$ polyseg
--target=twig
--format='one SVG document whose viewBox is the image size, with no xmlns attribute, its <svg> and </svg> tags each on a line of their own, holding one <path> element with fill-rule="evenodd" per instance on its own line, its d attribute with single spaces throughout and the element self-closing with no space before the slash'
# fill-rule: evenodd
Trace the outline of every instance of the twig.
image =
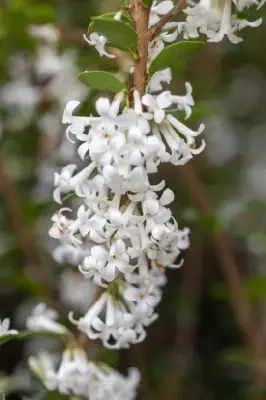
<svg viewBox="0 0 266 400">
<path fill-rule="evenodd" d="M 179 0 L 173 8 L 166 14 L 161 18 L 159 22 L 152 26 L 147 32 L 148 40 L 152 40 L 156 35 L 164 26 L 164 25 L 172 19 L 174 15 L 175 15 L 185 7 L 186 1 L 187 0 Z"/>
<path fill-rule="evenodd" d="M 214 246 L 217 252 L 217 257 L 220 263 L 221 268 L 228 286 L 229 293 L 238 324 L 242 332 L 243 338 L 246 345 L 251 354 L 258 381 L 261 382 L 261 372 L 262 361 L 264 354 L 264 347 L 262 339 L 256 330 L 252 316 L 251 308 L 245 292 L 239 272 L 238 266 L 236 265 L 232 251 L 228 240 L 224 232 L 220 231 L 213 234 L 213 240 Z M 195 170 L 191 164 L 190 164 L 183 167 L 182 168 L 181 174 L 187 186 L 192 199 L 201 211 L 205 213 L 209 213 L 211 208 L 205 193 L 204 188 Z"/>
<path fill-rule="evenodd" d="M 132 10 L 132 15 L 135 22 L 138 41 L 137 49 L 138 51 L 138 56 L 135 62 L 134 69 L 134 83 L 135 87 L 141 95 L 144 91 L 146 82 L 146 73 L 148 57 L 148 46 L 149 38 L 147 34 L 148 30 L 148 26 L 150 7 L 145 5 L 142 0 L 131 0 Z"/>
</svg>

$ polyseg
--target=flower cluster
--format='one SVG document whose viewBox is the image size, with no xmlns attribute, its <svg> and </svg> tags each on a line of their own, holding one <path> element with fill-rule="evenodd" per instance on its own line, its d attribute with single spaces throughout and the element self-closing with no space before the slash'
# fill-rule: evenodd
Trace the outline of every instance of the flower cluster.
<svg viewBox="0 0 266 400">
<path fill-rule="evenodd" d="M 29 364 L 34 373 L 43 381 L 45 387 L 49 390 L 57 390 L 64 395 L 68 395 L 82 396 L 82 398 L 88 398 L 91 400 L 103 400 L 107 399 L 114 400 L 122 400 L 126 399 L 131 400 L 135 399 L 136 395 L 136 390 L 140 379 L 138 370 L 134 368 L 130 369 L 128 378 L 122 375 L 113 369 L 104 364 L 96 364 L 89 361 L 84 350 L 77 348 L 72 349 L 66 349 L 62 355 L 61 361 L 58 367 L 55 358 L 48 353 L 42 352 L 36 357 L 29 357 Z"/>
<path fill-rule="evenodd" d="M 251 22 L 238 15 L 253 5 L 259 8 L 265 3 L 265 0 L 260 1 L 256 0 L 200 0 L 198 3 L 193 0 L 187 2 L 188 6 L 182 11 L 185 15 L 185 21 L 177 22 L 171 22 L 165 25 L 163 30 L 150 45 L 153 49 L 152 54 L 155 55 L 164 48 L 164 42 L 173 42 L 181 33 L 185 39 L 198 38 L 201 34 L 207 36 L 209 42 L 220 42 L 226 35 L 232 43 L 237 44 L 243 40 L 236 35 L 236 33 L 248 26 L 253 27 L 259 26 L 262 22 L 262 17 L 255 21 Z M 155 1 L 151 9 L 150 20 L 150 27 L 159 21 L 160 17 L 170 11 L 174 6 L 172 1 L 166 0 L 158 4 Z"/>
<path fill-rule="evenodd" d="M 260 7 L 264 2 L 264 0 L 258 5 L 258 0 L 222 0 L 218 1 L 212 0 L 200 0 L 198 4 L 193 4 L 183 10 L 186 15 L 186 21 L 178 23 L 178 31 L 183 33 L 184 38 L 195 38 L 202 34 L 207 35 L 209 42 L 220 42 L 226 35 L 232 43 L 236 44 L 244 40 L 236 35 L 237 32 L 248 26 L 253 27 L 259 26 L 262 22 L 262 18 L 252 22 L 238 16 L 239 13 L 253 5 L 257 5 Z"/>
<path fill-rule="evenodd" d="M 67 103 L 63 116 L 63 123 L 68 125 L 66 134 L 70 141 L 78 141 L 77 153 L 86 164 L 78 173 L 76 165 L 68 165 L 55 175 L 54 199 L 60 204 L 70 193 L 74 193 L 81 201 L 77 211 L 64 207 L 52 217 L 53 224 L 49 232 L 51 236 L 59 240 L 60 244 L 54 254 L 59 261 L 65 259 L 76 265 L 84 276 L 103 288 L 103 293 L 85 315 L 77 320 L 70 314 L 70 320 L 91 338 L 100 338 L 106 347 L 115 348 L 124 348 L 145 338 L 147 326 L 156 319 L 155 307 L 160 302 L 162 295 L 162 286 L 166 283 L 165 268 L 179 268 L 182 264 L 181 252 L 189 246 L 189 228 L 181 229 L 168 207 L 174 200 L 174 193 L 164 186 L 166 182 L 152 183 L 150 176 L 158 171 L 159 164 L 167 162 L 177 165 L 184 165 L 195 155 L 201 153 L 205 146 L 205 141 L 197 142 L 197 136 L 205 129 L 202 123 L 197 130 L 190 129 L 181 118 L 189 119 L 194 103 L 191 84 L 186 83 L 186 95 L 175 95 L 170 90 L 162 91 L 162 84 L 172 82 L 171 69 L 167 68 L 154 74 L 142 96 L 134 89 L 131 103 L 129 103 L 125 92 L 118 93 L 111 101 L 107 98 L 101 97 L 94 103 L 97 115 L 85 117 L 75 115 L 80 102 L 72 101 Z M 97 45 L 107 43 L 103 39 L 96 45 L 97 37 L 91 33 L 89 41 L 104 55 L 104 50 Z M 150 18 L 154 20 L 162 11 L 156 5 Z"/>
</svg>

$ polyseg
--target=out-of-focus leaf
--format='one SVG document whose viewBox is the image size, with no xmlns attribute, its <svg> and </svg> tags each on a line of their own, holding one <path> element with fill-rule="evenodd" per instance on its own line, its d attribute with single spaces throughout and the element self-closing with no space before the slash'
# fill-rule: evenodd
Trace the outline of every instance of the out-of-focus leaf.
<svg viewBox="0 0 266 400">
<path fill-rule="evenodd" d="M 112 74 L 104 71 L 86 71 L 79 74 L 79 80 L 91 88 L 94 89 L 105 91 L 110 91 L 116 93 L 121 91 L 126 88 L 125 87 L 123 83 L 117 78 Z"/>
<path fill-rule="evenodd" d="M 119 360 L 119 352 L 118 350 L 114 350 L 104 349 L 104 351 L 100 352 L 100 359 L 99 361 L 103 362 L 115 368 L 116 367 L 117 367 Z"/>
<path fill-rule="evenodd" d="M 39 399 L 37 400 L 64 400 L 71 399 L 71 397 L 66 395 L 63 395 L 55 391 L 51 392 L 48 392 L 43 396 Z"/>
<path fill-rule="evenodd" d="M 244 347 L 240 347 L 236 346 L 234 347 L 226 350 L 221 353 L 220 357 L 220 361 L 227 364 L 240 364 L 249 365 L 251 361 L 251 357 L 250 355 Z"/>
<path fill-rule="evenodd" d="M 210 293 L 213 298 L 217 300 L 228 300 L 228 292 L 227 287 L 224 282 L 215 282 L 211 285 L 210 289 Z"/>
<path fill-rule="evenodd" d="M 204 232 L 210 235 L 212 235 L 219 230 L 220 226 L 219 220 L 218 219 L 215 215 L 209 214 L 205 214 L 201 213 L 200 215 L 199 213 L 199 223 Z"/>
<path fill-rule="evenodd" d="M 36 331 L 24 330 L 26 331 L 22 331 L 17 334 L 9 334 L 0 336 L 0 345 L 4 344 L 12 340 L 17 340 L 26 339 L 35 336 L 46 336 L 52 338 L 59 339 L 65 342 L 67 340 L 67 336 L 66 334 L 62 334 L 46 331 Z"/>
<path fill-rule="evenodd" d="M 17 271 L 17 270 L 5 277 L 6 281 L 15 287 L 21 290 L 25 290 L 27 292 L 32 295 L 38 296 L 39 295 L 43 292 L 43 288 L 41 284 L 29 278 L 25 272 L 23 271 Z"/>
<path fill-rule="evenodd" d="M 121 49 L 127 51 L 135 51 L 137 47 L 137 35 L 134 29 L 128 24 L 122 21 L 114 20 L 115 19 L 106 18 L 104 15 L 99 17 L 93 17 L 91 22 L 89 26 L 89 32 L 94 31 L 105 36 L 107 39 L 110 45 Z"/>
<path fill-rule="evenodd" d="M 184 42 L 180 42 L 170 45 L 161 51 L 158 56 L 154 58 L 150 65 L 149 72 L 150 77 L 157 71 L 170 67 L 172 71 L 179 74 L 184 71 L 190 58 L 204 43 L 197 41 L 186 41 Z"/>
<path fill-rule="evenodd" d="M 260 275 L 255 275 L 247 278 L 246 279 L 244 283 L 245 288 L 247 293 L 250 300 L 251 301 L 256 303 L 266 297 L 266 276 Z"/>
<path fill-rule="evenodd" d="M 4 335 L 1 335 L 0 338 L 0 345 L 1 345 L 10 341 L 14 339 L 19 339 L 18 335 L 19 336 L 20 335 L 12 334 L 8 334 Z"/>
<path fill-rule="evenodd" d="M 60 339 L 63 341 L 66 341 L 67 339 L 67 335 L 62 333 L 57 333 L 46 331 L 37 331 L 25 330 L 23 331 L 22 331 L 17 335 L 19 339 L 26 339 L 35 336 L 46 336 L 51 338 Z"/>
<path fill-rule="evenodd" d="M 241 199 L 235 199 L 228 201 L 225 202 L 221 204 L 220 205 L 216 213 L 217 216 L 221 224 L 224 228 L 227 228 L 234 219 L 246 209 L 248 202 L 247 200 L 243 199 L 239 198 Z"/>
</svg>

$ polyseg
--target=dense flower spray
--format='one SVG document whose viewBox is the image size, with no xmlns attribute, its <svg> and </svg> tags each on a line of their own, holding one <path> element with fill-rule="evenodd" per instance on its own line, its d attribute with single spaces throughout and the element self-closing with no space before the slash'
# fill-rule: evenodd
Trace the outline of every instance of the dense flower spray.
<svg viewBox="0 0 266 400">
<path fill-rule="evenodd" d="M 156 181 L 156 174 L 161 163 L 169 163 L 181 167 L 205 149 L 205 141 L 199 137 L 204 130 L 203 123 L 193 130 L 187 122 L 193 111 L 194 102 L 191 83 L 186 82 L 184 94 L 177 94 L 164 88 L 172 82 L 172 69 L 167 65 L 149 75 L 150 70 L 166 46 L 182 36 L 186 39 L 206 35 L 208 41 L 217 42 L 226 37 L 235 44 L 242 40 L 235 33 L 247 26 L 258 26 L 262 19 L 252 22 L 239 18 L 238 13 L 254 4 L 258 6 L 262 5 L 253 0 L 232 1 L 228 0 L 201 0 L 196 4 L 189 2 L 183 8 L 184 19 L 180 22 L 174 22 L 169 19 L 149 37 L 145 66 L 148 78 L 144 90 L 140 91 L 133 85 L 130 89 L 114 90 L 114 97 L 99 97 L 95 103 L 95 115 L 79 116 L 80 101 L 72 100 L 65 105 L 62 121 L 66 128 L 66 137 L 76 148 L 83 168 L 71 163 L 55 174 L 53 198 L 62 208 L 52 216 L 52 225 L 49 231 L 50 236 L 58 240 L 59 244 L 54 253 L 57 261 L 67 260 L 75 266 L 85 279 L 89 279 L 99 288 L 98 297 L 82 317 L 70 311 L 69 320 L 90 339 L 100 339 L 106 348 L 120 349 L 145 340 L 146 328 L 157 318 L 156 307 L 162 298 L 162 289 L 166 282 L 166 268 L 178 269 L 183 263 L 182 251 L 189 247 L 189 228 L 179 226 L 169 207 L 174 200 L 174 192 L 165 186 L 165 181 Z M 45 352 L 29 359 L 32 370 L 41 378 L 47 390 L 57 390 L 63 394 L 71 394 L 92 400 L 135 398 L 140 377 L 137 369 L 131 369 L 128 377 L 124 377 L 110 367 L 89 361 L 85 352 L 74 339 L 69 330 L 57 321 L 57 312 L 40 303 L 27 319 L 27 328 L 32 331 L 42 331 L 69 336 L 70 342 L 58 361 Z M 171 0 L 155 1 L 149 7 L 148 33 L 166 17 L 171 16 L 175 7 Z M 102 32 L 92 31 L 84 39 L 96 49 L 101 57 L 115 58 L 113 52 L 108 48 L 109 40 Z M 104 18 L 106 22 L 112 19 L 121 23 L 124 29 L 129 24 L 131 7 L 125 14 L 123 10 Z M 9 330 L 9 320 L 3 320 L 1 335 L 18 335 L 17 331 Z M 74 208 L 64 207 L 64 201 L 70 195 L 75 195 L 78 206 Z M 136 72 L 136 64 L 130 68 L 129 75 Z M 138 61 L 138 56 L 131 51 L 134 59 Z"/>
</svg>

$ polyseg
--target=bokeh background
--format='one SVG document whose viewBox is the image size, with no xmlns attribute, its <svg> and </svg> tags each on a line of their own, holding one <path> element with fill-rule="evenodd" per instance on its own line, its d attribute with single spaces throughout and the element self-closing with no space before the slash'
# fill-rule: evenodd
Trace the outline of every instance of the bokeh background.
<svg viewBox="0 0 266 400">
<path fill-rule="evenodd" d="M 89 350 L 91 357 L 99 357 L 123 372 L 131 365 L 139 367 L 143 376 L 138 399 L 145 400 L 242 400 L 259 398 L 266 383 L 266 231 L 266 55 L 265 51 L 266 23 L 255 29 L 248 28 L 241 34 L 245 41 L 235 46 L 226 40 L 218 44 L 206 44 L 183 74 L 173 81 L 173 89 L 180 94 L 184 93 L 184 81 L 190 81 L 193 85 L 196 104 L 190 121 L 192 127 L 202 121 L 207 125 L 203 135 L 207 143 L 205 152 L 186 167 L 162 166 L 160 174 L 177 195 L 172 209 L 181 226 L 191 227 L 191 249 L 185 253 L 184 268 L 167 273 L 169 281 L 164 291 L 164 297 L 159 309 L 160 318 L 149 328 L 148 339 L 126 351 L 109 351 L 101 349 L 98 343 L 90 343 Z M 53 252 L 56 244 L 48 236 L 51 216 L 58 207 L 52 199 L 53 173 L 68 163 L 79 163 L 75 147 L 66 140 L 60 118 L 67 100 L 82 100 L 82 112 L 89 114 L 99 93 L 90 90 L 76 79 L 77 74 L 86 69 L 109 69 L 123 77 L 127 60 L 123 54 L 118 53 L 119 71 L 115 60 L 102 59 L 81 38 L 87 30 L 90 16 L 117 10 L 120 2 L 109 0 L 1 0 L 0 9 L 0 298 L 0 317 L 9 316 L 18 330 L 24 327 L 26 317 L 36 302 L 55 299 L 64 319 L 70 309 L 84 314 L 92 300 L 94 289 L 72 266 L 65 263 L 58 252 Z M 42 348 L 58 351 L 58 344 L 52 340 L 38 338 L 25 341 L 10 342 L 0 348 L 0 389 L 10 393 L 9 398 L 33 398 L 39 384 L 27 370 L 27 356 Z M 248 17 L 253 20 L 266 13 L 265 7 L 259 11 L 251 10 Z"/>
</svg>

